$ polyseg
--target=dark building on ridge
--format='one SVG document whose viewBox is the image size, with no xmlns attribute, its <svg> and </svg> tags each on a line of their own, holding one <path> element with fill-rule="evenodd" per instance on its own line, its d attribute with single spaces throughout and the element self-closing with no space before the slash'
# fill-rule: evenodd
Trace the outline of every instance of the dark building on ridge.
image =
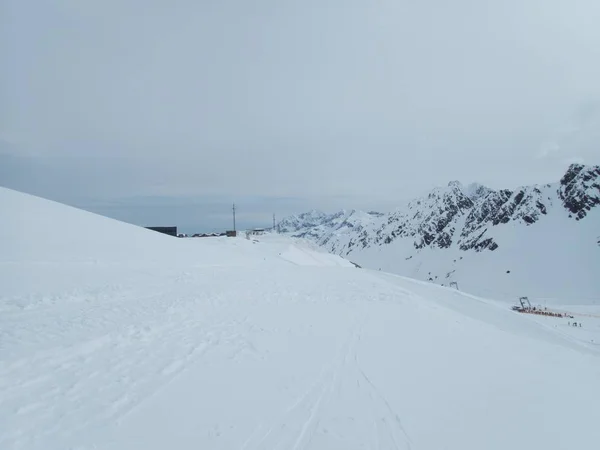
<svg viewBox="0 0 600 450">
<path fill-rule="evenodd" d="M 172 236 L 176 237 L 178 236 L 177 232 L 177 228 L 176 226 L 174 227 L 144 227 L 150 230 L 158 232 Z"/>
</svg>

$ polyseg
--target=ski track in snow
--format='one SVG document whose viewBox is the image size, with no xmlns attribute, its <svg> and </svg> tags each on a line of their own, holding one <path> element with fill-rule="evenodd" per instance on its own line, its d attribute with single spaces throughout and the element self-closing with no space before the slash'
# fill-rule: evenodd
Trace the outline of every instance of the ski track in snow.
<svg viewBox="0 0 600 450">
<path fill-rule="evenodd" d="M 276 270 L 247 270 L 243 277 L 232 276 L 232 270 L 200 269 L 156 277 L 156 282 L 110 290 L 119 301 L 69 301 L 61 302 L 57 293 L 56 304 L 49 308 L 43 300 L 30 310 L 7 311 L 0 316 L 0 430 L 0 449 L 78 448 L 86 449 L 164 448 L 165 442 L 140 441 L 138 424 L 154 423 L 151 436 L 160 436 L 164 418 L 154 416 L 165 405 L 173 409 L 176 430 L 187 430 L 180 422 L 190 414 L 196 421 L 188 425 L 203 448 L 280 449 L 310 450 L 336 448 L 353 449 L 419 449 L 427 434 L 415 429 L 414 414 L 420 403 L 410 391 L 416 388 L 424 399 L 434 387 L 429 374 L 442 370 L 454 370 L 454 361 L 444 365 L 444 356 L 474 343 L 471 339 L 454 343 L 431 360 L 413 352 L 412 336 L 424 327 L 417 347 L 429 353 L 442 344 L 438 339 L 457 339 L 467 329 L 502 333 L 504 340 L 521 335 L 527 345 L 552 342 L 553 351 L 570 352 L 578 357 L 557 366 L 569 371 L 569 363 L 586 364 L 581 354 L 596 358 L 597 350 L 576 340 L 572 328 L 554 329 L 555 320 L 523 317 L 481 299 L 384 274 L 353 269 L 289 268 L 287 264 Z M 238 397 L 223 399 L 230 383 L 239 383 L 268 397 L 258 410 Z M 417 372 L 430 381 L 401 381 L 415 374 L 415 363 L 434 366 Z M 212 409 L 221 401 L 228 402 L 225 413 L 214 420 Z M 204 384 L 197 381 L 212 365 L 220 369 L 203 378 Z M 425 301 L 424 294 L 444 299 L 436 302 Z M 213 390 L 217 393 L 206 406 L 202 403 Z M 184 386 L 184 396 L 176 397 L 179 385 Z M 592 321 L 582 331 L 594 333 Z M 473 365 L 470 370 L 485 371 L 485 366 Z M 394 376 L 390 379 L 388 365 L 391 358 Z M 223 385 L 215 382 L 220 376 L 228 376 Z M 444 416 L 435 423 L 444 424 L 450 417 Z M 187 390 L 200 393 L 189 399 Z M 244 379 L 247 368 L 254 378 Z M 193 448 L 188 440 L 180 448 Z M 451 396 L 448 404 L 461 399 Z M 234 415 L 239 407 L 243 418 Z M 439 413 L 429 409 L 426 416 Z M 555 389 L 554 384 L 539 389 Z"/>
<path fill-rule="evenodd" d="M 3 331 L 1 351 L 7 341 L 18 342 L 22 346 L 39 347 L 47 340 L 54 345 L 22 358 L 18 358 L 0 366 L 0 409 L 15 413 L 5 423 L 0 439 L 0 448 L 7 448 L 9 442 L 17 443 L 14 448 L 28 448 L 42 444 L 45 438 L 65 429 L 74 434 L 90 422 L 118 423 L 181 373 L 192 363 L 218 347 L 227 348 L 229 358 L 236 358 L 241 352 L 252 351 L 252 346 L 239 332 L 247 318 L 241 316 L 237 318 L 228 311 L 227 321 L 215 317 L 189 316 L 190 304 L 184 301 L 171 299 L 163 293 L 122 303 L 112 302 L 72 311 L 51 324 L 45 318 L 44 311 L 23 312 L 7 315 L 13 324 L 16 318 L 20 326 L 12 328 L 11 334 Z M 101 401 L 91 402 L 87 397 L 93 391 Z M 64 405 L 59 411 L 55 405 Z"/>
<path fill-rule="evenodd" d="M 400 418 L 361 367 L 358 355 L 358 349 L 361 338 L 362 324 L 368 319 L 357 319 L 345 343 L 315 382 L 273 423 L 265 430 L 264 426 L 259 426 L 243 445 L 241 450 L 257 450 L 278 449 L 308 450 L 313 448 L 326 448 L 343 444 L 357 448 L 387 449 L 394 450 L 411 449 L 411 441 L 403 427 Z M 336 408 L 336 404 L 347 405 L 340 409 Z M 371 431 L 362 429 L 360 427 L 368 427 Z"/>
</svg>

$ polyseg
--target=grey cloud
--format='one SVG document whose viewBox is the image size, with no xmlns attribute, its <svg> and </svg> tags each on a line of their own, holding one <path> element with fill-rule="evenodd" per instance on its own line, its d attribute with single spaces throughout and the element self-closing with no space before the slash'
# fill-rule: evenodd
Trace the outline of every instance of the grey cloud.
<svg viewBox="0 0 600 450">
<path fill-rule="evenodd" d="M 581 163 L 597 161 L 600 154 L 600 101 L 589 101 L 577 108 L 571 116 L 554 134 L 549 140 L 543 143 L 538 156 L 542 158 L 554 159 L 564 163 L 578 162 Z"/>
<path fill-rule="evenodd" d="M 7 0 L 0 15 L 0 55 L 6 64 L 0 76 L 0 137 L 5 137 L 0 184 L 72 203 L 91 204 L 95 201 L 128 201 L 128 220 L 146 221 L 142 198 L 187 199 L 190 205 L 198 199 L 269 199 L 249 207 L 260 216 L 278 207 L 335 209 L 342 208 L 387 209 L 450 179 L 481 182 L 496 187 L 557 180 L 570 158 L 598 163 L 598 114 L 595 106 L 600 98 L 600 33 L 593 18 L 600 14 L 597 0 L 415 2 L 342 0 L 293 2 L 247 1 L 107 1 L 103 2 Z M 558 131 L 572 121 L 579 131 L 569 134 Z M 277 205 L 278 199 L 301 198 L 300 202 Z"/>
</svg>

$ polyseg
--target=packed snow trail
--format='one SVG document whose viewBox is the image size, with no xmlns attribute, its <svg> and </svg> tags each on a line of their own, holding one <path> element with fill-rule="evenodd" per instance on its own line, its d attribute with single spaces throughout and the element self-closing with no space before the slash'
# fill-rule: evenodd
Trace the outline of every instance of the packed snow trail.
<svg viewBox="0 0 600 450">
<path fill-rule="evenodd" d="M 256 242 L 242 239 L 173 239 L 58 205 L 0 191 L 7 217 L 19 217 L 25 225 L 10 223 L 0 232 L 0 433 L 0 449 L 21 450 L 87 449 L 122 450 L 134 448 L 155 449 L 401 449 L 595 449 L 600 439 L 597 406 L 600 402 L 600 348 L 590 341 L 600 332 L 600 323 L 589 306 L 582 330 L 567 327 L 567 320 L 522 316 L 495 302 L 400 277 L 355 268 L 341 258 L 319 253 L 297 241 L 267 236 Z M 54 231 L 47 236 L 23 233 L 42 211 Z"/>
<path fill-rule="evenodd" d="M 491 320 L 479 310 L 495 313 L 495 307 L 464 296 L 458 304 L 454 292 L 406 282 L 393 283 L 391 277 L 357 269 L 283 266 L 268 269 L 204 269 L 163 280 L 163 291 L 150 296 L 141 286 L 139 296 L 105 304 L 65 303 L 42 309 L 2 315 L 2 368 L 0 374 L 1 448 L 27 449 L 70 448 L 242 448 L 246 449 L 413 448 L 561 448 L 576 441 L 579 448 L 590 448 L 599 436 L 596 420 L 600 368 L 598 354 L 509 312 L 501 312 Z M 470 307 L 479 320 L 449 309 Z M 429 288 L 432 299 L 421 297 Z"/>
</svg>

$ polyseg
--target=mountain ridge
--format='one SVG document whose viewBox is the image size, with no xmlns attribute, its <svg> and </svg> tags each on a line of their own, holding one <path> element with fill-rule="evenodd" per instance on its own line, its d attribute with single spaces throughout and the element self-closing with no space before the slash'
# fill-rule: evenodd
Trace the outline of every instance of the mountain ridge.
<svg viewBox="0 0 600 450">
<path fill-rule="evenodd" d="M 584 277 L 590 292 L 596 295 L 600 292 L 600 282 L 593 282 L 591 271 L 600 271 L 600 256 L 598 252 L 598 231 L 600 224 L 600 166 L 571 164 L 558 182 L 545 184 L 522 186 L 515 189 L 494 190 L 476 183 L 465 186 L 461 182 L 451 181 L 446 186 L 433 188 L 428 194 L 410 201 L 404 207 L 388 213 L 369 214 L 354 210 L 330 214 L 320 213 L 320 220 L 310 223 L 301 220 L 302 215 L 294 216 L 296 220 L 283 219 L 279 227 L 280 232 L 299 237 L 311 239 L 329 251 L 351 259 L 368 268 L 378 269 L 383 267 L 393 272 L 430 281 L 443 279 L 445 284 L 457 280 L 452 271 L 458 267 L 457 261 L 468 255 L 481 254 L 479 258 L 468 256 L 474 263 L 488 264 L 497 252 L 503 253 L 500 259 L 509 267 L 519 266 L 525 252 L 534 265 L 544 265 L 544 256 L 579 268 L 586 261 L 583 271 L 590 272 Z M 569 241 L 575 242 L 587 256 L 583 258 L 569 248 Z M 431 258 L 448 259 L 451 263 L 441 266 Z M 469 277 L 466 268 L 461 279 Z M 413 265 L 397 262 L 412 260 Z M 588 256 L 589 248 L 594 248 L 594 253 Z M 510 273 L 512 269 L 508 268 L 501 273 Z M 566 267 L 563 273 L 570 273 Z"/>
<path fill-rule="evenodd" d="M 508 189 L 494 190 L 478 183 L 465 186 L 458 181 L 450 181 L 446 187 L 435 187 L 425 196 L 411 200 L 405 207 L 389 213 L 371 211 L 367 213 L 357 210 L 343 210 L 330 214 L 315 210 L 285 218 L 277 224 L 279 232 L 299 237 L 316 237 L 330 242 L 332 232 L 339 232 L 341 228 L 363 229 L 370 225 L 375 226 L 375 244 L 390 244 L 395 238 L 408 236 L 421 238 L 414 243 L 417 249 L 427 246 L 446 248 L 454 242 L 456 216 L 467 215 L 459 237 L 460 248 L 464 251 L 472 250 L 481 251 L 485 249 L 493 251 L 497 248 L 492 239 L 486 246 L 480 238 L 485 234 L 484 226 L 496 226 L 514 221 L 532 225 L 548 212 L 556 203 L 552 197 L 554 189 L 571 219 L 583 220 L 591 210 L 600 204 L 600 166 L 586 166 L 573 163 L 558 183 L 522 186 L 512 190 Z M 478 231 L 483 231 L 479 236 L 473 236 Z M 394 222 L 398 225 L 388 230 Z"/>
</svg>

